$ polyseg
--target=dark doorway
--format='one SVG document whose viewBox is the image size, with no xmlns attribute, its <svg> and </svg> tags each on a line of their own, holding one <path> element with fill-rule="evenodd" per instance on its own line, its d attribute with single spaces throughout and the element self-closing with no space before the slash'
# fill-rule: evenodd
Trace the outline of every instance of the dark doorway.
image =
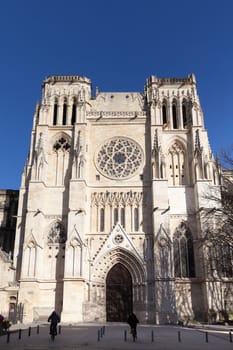
<svg viewBox="0 0 233 350">
<path fill-rule="evenodd" d="M 121 264 L 119 263 L 112 267 L 107 276 L 106 283 L 106 317 L 107 321 L 126 322 L 128 316 L 132 311 L 132 280 L 130 272 Z"/>
<path fill-rule="evenodd" d="M 9 321 L 11 321 L 12 323 L 16 323 L 16 303 L 14 302 L 10 302 L 9 305 L 9 317 L 8 315 Z"/>
</svg>

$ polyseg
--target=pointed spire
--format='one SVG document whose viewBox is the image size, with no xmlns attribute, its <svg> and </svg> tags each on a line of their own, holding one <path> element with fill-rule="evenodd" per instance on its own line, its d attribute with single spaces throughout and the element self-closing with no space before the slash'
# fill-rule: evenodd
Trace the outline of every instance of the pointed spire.
<svg viewBox="0 0 233 350">
<path fill-rule="evenodd" d="M 81 130 L 79 130 L 78 133 L 76 142 L 76 146 L 75 150 L 76 156 L 79 156 L 82 148 L 81 141 Z"/>
<path fill-rule="evenodd" d="M 199 129 L 196 130 L 195 141 L 195 151 L 199 153 L 201 153 L 202 149 L 200 141 Z"/>
<path fill-rule="evenodd" d="M 155 129 L 154 138 L 153 147 L 153 151 L 157 153 L 159 152 L 158 136 L 158 129 Z"/>
</svg>

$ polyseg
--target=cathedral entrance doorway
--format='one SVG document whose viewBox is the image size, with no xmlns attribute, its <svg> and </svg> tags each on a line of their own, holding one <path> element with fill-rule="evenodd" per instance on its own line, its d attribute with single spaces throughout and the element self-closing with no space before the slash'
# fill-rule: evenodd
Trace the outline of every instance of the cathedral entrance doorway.
<svg viewBox="0 0 233 350">
<path fill-rule="evenodd" d="M 132 278 L 130 273 L 127 268 L 125 268 L 122 264 L 118 263 L 112 267 L 112 268 L 108 273 L 106 280 L 106 317 L 107 321 L 124 322 L 126 321 L 128 316 L 132 311 Z"/>
</svg>

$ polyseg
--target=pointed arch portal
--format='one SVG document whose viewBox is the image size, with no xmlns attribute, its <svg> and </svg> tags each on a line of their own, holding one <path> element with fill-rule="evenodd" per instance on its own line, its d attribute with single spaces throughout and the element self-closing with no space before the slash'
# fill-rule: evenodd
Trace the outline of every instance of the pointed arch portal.
<svg viewBox="0 0 233 350">
<path fill-rule="evenodd" d="M 120 263 L 115 264 L 108 273 L 106 280 L 106 317 L 107 321 L 126 322 L 128 316 L 132 311 L 132 278 L 130 273 L 127 268 L 126 268 Z"/>
</svg>

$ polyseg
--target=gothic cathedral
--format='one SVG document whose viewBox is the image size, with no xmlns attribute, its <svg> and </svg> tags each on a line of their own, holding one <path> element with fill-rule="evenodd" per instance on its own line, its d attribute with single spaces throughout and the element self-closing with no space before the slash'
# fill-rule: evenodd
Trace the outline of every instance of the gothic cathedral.
<svg viewBox="0 0 233 350">
<path fill-rule="evenodd" d="M 129 312 L 134 311 L 142 323 L 172 324 L 181 318 L 205 320 L 210 309 L 221 310 L 224 298 L 216 298 L 216 290 L 223 291 L 219 281 L 210 281 L 205 261 L 205 251 L 199 244 L 204 224 L 201 219 L 200 208 L 209 206 L 203 195 L 209 187 L 219 187 L 218 168 L 213 158 L 204 124 L 203 115 L 197 92 L 195 76 L 192 74 L 185 78 L 159 78 L 152 76 L 147 79 L 143 92 L 99 92 L 91 93 L 91 80 L 81 76 L 49 76 L 43 82 L 41 102 L 37 104 L 34 116 L 29 155 L 24 168 L 19 196 L 14 252 L 12 264 L 15 270 L 14 279 L 17 283 L 0 291 L 7 306 L 10 297 L 15 296 L 21 309 L 23 323 L 45 319 L 54 308 L 60 313 L 62 322 L 126 321 Z"/>
</svg>

